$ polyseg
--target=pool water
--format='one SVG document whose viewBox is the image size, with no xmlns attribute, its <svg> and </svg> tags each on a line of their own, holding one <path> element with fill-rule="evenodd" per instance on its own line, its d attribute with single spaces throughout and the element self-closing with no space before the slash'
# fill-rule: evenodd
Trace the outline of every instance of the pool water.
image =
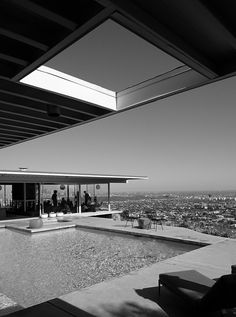
<svg viewBox="0 0 236 317">
<path fill-rule="evenodd" d="M 124 275 L 130 272 L 180 254 L 196 249 L 198 247 L 192 245 L 147 238 L 142 238 L 119 234 L 100 231 L 77 229 L 70 229 L 52 232 L 47 232 L 34 235 L 23 234 L 18 232 L 5 229 L 0 229 L 0 292 L 11 298 L 20 305 L 27 307 L 100 282 L 116 277 Z"/>
</svg>

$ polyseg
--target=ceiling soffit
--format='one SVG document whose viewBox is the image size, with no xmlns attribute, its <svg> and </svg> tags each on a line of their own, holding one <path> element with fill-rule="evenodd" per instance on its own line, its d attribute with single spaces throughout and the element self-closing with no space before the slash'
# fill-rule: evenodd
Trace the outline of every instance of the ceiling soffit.
<svg viewBox="0 0 236 317">
<path fill-rule="evenodd" d="M 70 0 L 64 1 L 24 0 L 1 0 L 0 5 L 0 108 L 0 147 L 4 147 L 104 117 L 117 112 L 111 109 L 107 109 L 93 102 L 88 102 L 23 84 L 18 82 L 23 78 L 91 31 L 108 19 L 113 20 L 180 61 L 184 66 L 135 85 L 117 93 L 117 110 L 124 110 L 150 102 L 189 89 L 234 75 L 236 68 L 236 25 L 235 21 L 236 3 L 232 0 L 227 3 L 208 0 L 204 1 L 188 0 L 177 1 L 167 0 L 154 1 L 130 0 L 82 0 L 78 1 Z M 59 117 L 48 115 L 48 105 L 59 107 L 60 113 Z"/>
</svg>

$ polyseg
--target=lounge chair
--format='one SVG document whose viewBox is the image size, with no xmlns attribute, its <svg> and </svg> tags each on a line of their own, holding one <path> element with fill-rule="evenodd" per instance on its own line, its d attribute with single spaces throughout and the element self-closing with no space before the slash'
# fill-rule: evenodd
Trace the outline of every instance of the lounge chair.
<svg viewBox="0 0 236 317">
<path fill-rule="evenodd" d="M 228 309 L 236 307 L 236 274 L 230 274 L 221 276 L 219 279 L 215 280 L 211 279 L 200 273 L 194 270 L 189 270 L 187 271 L 173 272 L 159 275 L 159 296 L 160 294 L 161 285 L 162 285 L 175 294 L 179 296 L 188 304 L 193 305 L 194 308 L 201 312 L 213 312 L 220 311 L 223 309 Z"/>
</svg>

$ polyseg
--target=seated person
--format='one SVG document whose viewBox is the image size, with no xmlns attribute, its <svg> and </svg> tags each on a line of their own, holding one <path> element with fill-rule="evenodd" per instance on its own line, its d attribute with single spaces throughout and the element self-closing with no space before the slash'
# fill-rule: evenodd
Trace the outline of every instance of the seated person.
<svg viewBox="0 0 236 317">
<path fill-rule="evenodd" d="M 68 198 L 67 200 L 67 204 L 70 209 L 73 209 L 73 205 L 72 201 Z"/>
<path fill-rule="evenodd" d="M 60 205 L 62 208 L 66 208 L 67 204 L 67 203 L 64 197 L 63 197 L 61 201 Z"/>
<path fill-rule="evenodd" d="M 81 206 L 81 211 L 83 212 L 87 212 L 88 211 L 88 207 L 84 204 L 86 203 L 82 203 Z"/>
</svg>

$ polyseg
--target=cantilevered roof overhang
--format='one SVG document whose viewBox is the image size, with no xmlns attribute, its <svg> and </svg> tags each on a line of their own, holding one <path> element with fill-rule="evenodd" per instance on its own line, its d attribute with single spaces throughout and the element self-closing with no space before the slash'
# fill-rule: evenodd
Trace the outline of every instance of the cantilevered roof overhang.
<svg viewBox="0 0 236 317">
<path fill-rule="evenodd" d="M 30 183 L 53 184 L 96 184 L 119 183 L 125 183 L 131 180 L 144 180 L 149 179 L 145 176 L 138 176 L 116 175 L 94 174 L 70 173 L 55 173 L 49 172 L 29 171 L 23 172 L 25 171 L 11 171 L 0 171 L 0 184 L 23 183 Z"/>
<path fill-rule="evenodd" d="M 71 0 L 64 1 L 24 0 L 1 0 L 0 6 L 0 148 L 11 145 L 89 122 L 178 93 L 235 75 L 236 67 L 236 26 L 235 22 L 236 4 L 233 0 L 226 1 L 202 0 L 160 0 L 156 1 L 148 0 L 83 0 L 79 1 Z M 122 26 L 181 62 L 181 66 L 162 74 L 158 74 L 150 79 L 137 83 L 121 91 L 111 92 L 85 84 L 71 78 L 64 78 L 64 90 L 48 90 L 43 78 L 41 88 L 24 83 L 24 79 L 36 72 L 40 72 L 43 77 L 45 73 L 44 65 L 54 57 L 74 43 L 79 40 L 109 19 Z M 66 93 L 67 87 L 69 80 L 73 85 L 73 93 L 70 97 Z M 77 95 L 78 85 L 89 99 Z M 104 100 L 98 103 L 98 95 L 103 96 Z M 60 76 L 50 73 L 49 76 L 56 76 L 58 81 Z"/>
</svg>

